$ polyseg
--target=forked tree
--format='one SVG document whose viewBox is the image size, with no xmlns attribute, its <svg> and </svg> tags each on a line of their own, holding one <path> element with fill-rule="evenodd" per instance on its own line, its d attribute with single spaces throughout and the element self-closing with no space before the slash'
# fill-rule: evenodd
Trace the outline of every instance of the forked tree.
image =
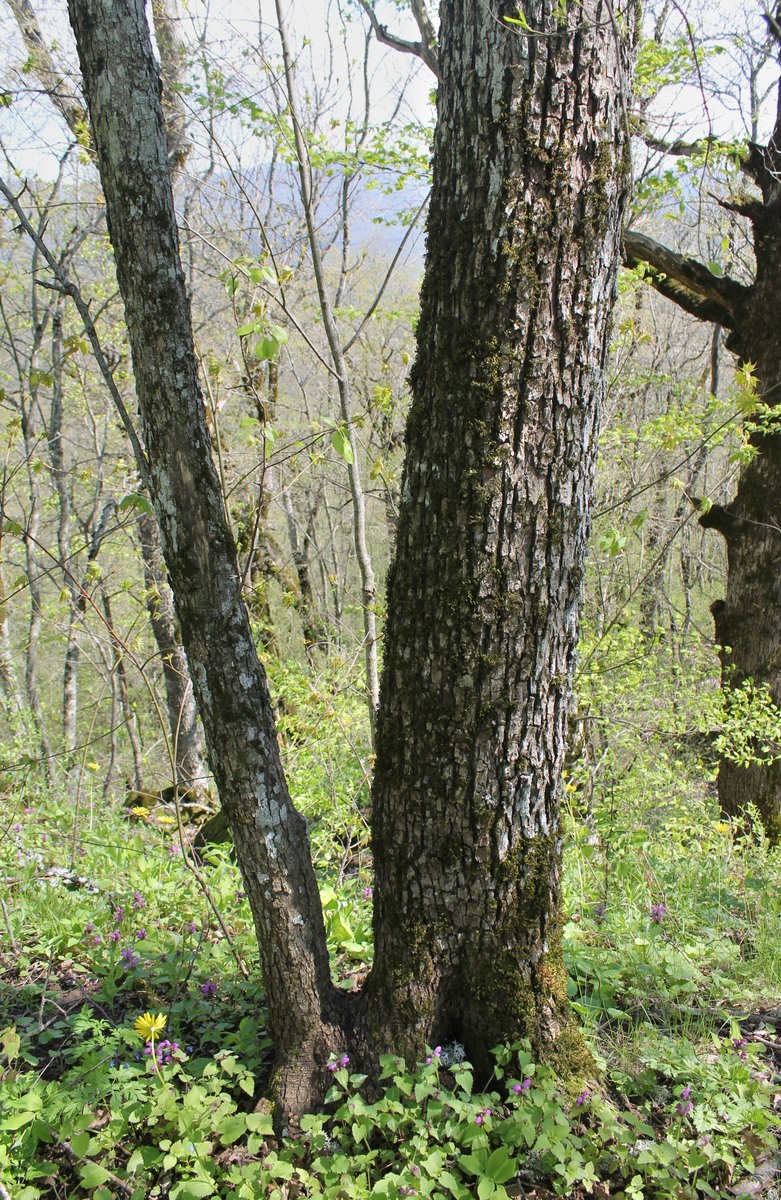
<svg viewBox="0 0 781 1200">
<path fill-rule="evenodd" d="M 750 143 L 740 165 L 752 191 L 738 199 L 723 202 L 725 207 L 747 218 L 752 231 L 755 261 L 754 278 L 750 285 L 727 276 L 717 276 L 703 263 L 675 252 L 640 232 L 629 231 L 625 240 L 625 257 L 628 265 L 646 264 L 648 283 L 692 315 L 728 330 L 727 345 L 744 369 L 751 366 L 756 377 L 756 408 L 749 418 L 751 459 L 741 470 L 735 495 L 728 504 L 714 506 L 700 516 L 700 525 L 717 530 L 725 539 L 727 551 L 727 595 L 712 605 L 717 640 L 721 648 L 723 685 L 727 693 L 746 684 L 767 688 L 775 705 L 781 709 L 781 438 L 778 415 L 781 398 L 781 341 L 778 318 L 781 281 L 781 83 L 778 112 L 773 132 L 766 145 Z M 749 806 L 754 805 L 771 840 L 781 840 L 781 760 L 757 744 L 754 761 L 745 766 L 723 757 L 718 771 L 719 804 L 726 815 L 743 819 Z M 781 27 L 773 17 L 767 20 L 781 47 Z"/>
<path fill-rule="evenodd" d="M 219 793 L 230 822 L 256 927 L 277 1065 L 272 1087 L 282 1119 L 318 1102 L 332 1051 L 370 1064 L 382 1050 L 417 1055 L 427 1043 L 456 1036 L 481 1068 L 495 1043 L 523 1035 L 571 1069 L 583 1053 L 566 999 L 559 919 L 560 783 L 607 349 L 626 182 L 626 85 L 633 29 L 625 24 L 630 6 L 602 0 L 529 0 L 521 22 L 515 4 L 449 0 L 442 4 L 438 108 L 428 246 L 396 557 L 391 576 L 374 795 L 375 965 L 361 994 L 348 996 L 334 988 L 305 821 L 292 806 L 281 766 L 265 675 L 257 658 L 206 428 L 178 247 L 157 74 L 141 0 L 69 0 L 131 344 L 141 416 L 141 468 L 149 483 Z"/>
</svg>

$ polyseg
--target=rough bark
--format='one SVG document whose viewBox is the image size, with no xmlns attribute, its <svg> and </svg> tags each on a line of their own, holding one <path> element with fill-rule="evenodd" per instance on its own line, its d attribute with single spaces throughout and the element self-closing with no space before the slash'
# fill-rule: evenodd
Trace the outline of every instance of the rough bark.
<svg viewBox="0 0 781 1200">
<path fill-rule="evenodd" d="M 340 998 L 331 981 L 319 894 L 311 863 L 306 823 L 291 804 L 280 760 L 266 680 L 256 654 L 218 479 L 211 457 L 180 258 L 156 68 L 141 0 L 70 0 L 69 11 L 77 42 L 129 334 L 153 503 L 160 528 L 162 545 L 219 794 L 231 822 L 236 851 L 257 930 L 271 1028 L 281 1060 L 275 1086 L 281 1113 L 299 1113 L 319 1097 L 329 1051 L 341 1044 L 336 1019 Z"/>
<path fill-rule="evenodd" d="M 489 7 L 472 0 L 443 4 L 439 49 L 440 79 L 428 243 L 395 559 L 391 576 L 374 794 L 375 960 L 360 1021 L 366 1040 L 414 1055 L 427 1043 L 457 1038 L 483 1069 L 496 1042 L 525 1035 L 567 1070 L 585 1060 L 567 1004 L 559 918 L 560 782 L 592 493 L 598 427 L 626 177 L 626 146 L 619 95 L 628 59 L 606 0 L 571 5 L 565 18 L 545 0 L 525 6 L 526 20 L 541 36 L 526 36 L 502 20 L 518 15 L 515 1 Z"/>
<path fill-rule="evenodd" d="M 699 519 L 702 527 L 715 529 L 725 538 L 727 550 L 726 596 L 712 605 L 717 641 L 721 648 L 723 686 L 727 692 L 748 680 L 767 687 L 776 706 L 781 706 L 781 441 L 776 414 L 770 421 L 760 421 L 749 437 L 756 456 L 741 471 L 735 497 L 726 506 L 715 506 Z M 781 105 L 776 127 L 767 147 L 751 146 L 743 169 L 756 184 L 762 196 L 739 206 L 752 224 L 756 265 L 754 281 L 747 286 L 727 278 L 717 279 L 702 265 L 668 250 L 648 237 L 631 232 L 625 240 L 625 257 L 630 265 L 643 261 L 651 266 L 650 280 L 655 288 L 701 319 L 716 320 L 729 331 L 727 347 L 735 353 L 741 365 L 753 364 L 758 382 L 758 400 L 776 410 L 781 402 L 781 331 L 778 320 L 781 292 Z M 781 761 L 740 766 L 724 758 L 720 765 L 718 780 L 719 803 L 726 816 L 745 818 L 747 807 L 754 805 L 771 840 L 781 840 Z M 670 289 L 670 280 L 684 289 L 682 294 Z"/>
</svg>

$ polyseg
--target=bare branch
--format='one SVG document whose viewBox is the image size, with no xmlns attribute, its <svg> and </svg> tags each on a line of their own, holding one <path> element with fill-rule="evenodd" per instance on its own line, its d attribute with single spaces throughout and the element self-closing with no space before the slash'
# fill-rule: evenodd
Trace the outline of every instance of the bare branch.
<svg viewBox="0 0 781 1200">
<path fill-rule="evenodd" d="M 420 42 L 408 41 L 390 33 L 386 27 L 380 23 L 371 4 L 366 0 L 358 0 L 369 18 L 377 41 L 401 52 L 412 54 L 420 58 L 438 78 L 440 77 L 437 51 L 434 42 L 434 31 L 424 3 L 420 0 L 412 0 L 412 9 L 422 37 Z"/>
<path fill-rule="evenodd" d="M 689 158 L 708 153 L 718 142 L 717 138 L 712 135 L 690 142 L 680 139 L 670 142 L 653 135 L 645 126 L 632 130 L 649 149 L 665 155 Z"/>
<path fill-rule="evenodd" d="M 699 319 L 718 324 L 730 330 L 736 329 L 736 311 L 750 289 L 728 277 L 718 277 L 699 261 L 671 250 L 644 234 L 634 231 L 627 231 L 624 237 L 624 264 L 633 268 L 644 262 L 650 269 L 650 281 L 656 290 Z"/>
</svg>

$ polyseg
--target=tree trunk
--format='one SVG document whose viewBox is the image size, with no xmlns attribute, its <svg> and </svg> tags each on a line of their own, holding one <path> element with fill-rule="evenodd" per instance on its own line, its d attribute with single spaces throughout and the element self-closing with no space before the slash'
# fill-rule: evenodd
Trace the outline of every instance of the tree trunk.
<svg viewBox="0 0 781 1200">
<path fill-rule="evenodd" d="M 483 1070 L 496 1042 L 525 1036 L 567 1070 L 587 1060 L 568 1007 L 560 928 L 560 782 L 592 493 L 605 359 L 615 287 L 627 154 L 619 91 L 627 62 L 607 0 L 572 5 L 565 17 L 546 0 L 524 6 L 527 21 L 542 36 L 528 36 L 503 20 L 517 17 L 515 0 L 491 7 L 469 0 L 443 4 L 434 178 L 395 561 L 392 568 L 374 792 L 375 954 L 363 1018 L 366 1038 L 413 1056 L 427 1044 L 456 1038 Z"/>
<path fill-rule="evenodd" d="M 160 529 L 163 550 L 219 794 L 231 822 L 235 847 L 257 930 L 271 1028 L 280 1058 L 274 1087 L 282 1114 L 300 1113 L 320 1099 L 328 1053 L 342 1044 L 337 1018 L 341 998 L 331 981 L 319 894 L 311 862 L 306 822 L 292 807 L 281 764 L 265 675 L 258 661 L 240 587 L 235 548 L 226 521 L 222 494 L 211 456 L 180 258 L 156 68 L 141 0 L 69 0 L 69 14 L 76 37 L 129 334 L 153 501 Z"/>
<path fill-rule="evenodd" d="M 778 430 L 781 399 L 781 341 L 777 332 L 781 293 L 781 106 L 776 128 L 766 148 L 751 144 L 742 169 L 761 189 L 762 199 L 731 205 L 752 223 L 756 264 L 754 281 L 749 287 L 727 277 L 717 278 L 702 264 L 671 251 L 634 230 L 626 236 L 625 258 L 631 266 L 642 261 L 650 266 L 649 278 L 655 288 L 699 319 L 714 321 L 729 331 L 726 346 L 736 354 L 742 367 L 752 363 L 758 384 L 757 419 L 748 425 L 753 457 L 742 470 L 734 499 L 725 506 L 714 506 L 699 519 L 702 527 L 716 529 L 726 540 L 728 562 L 726 596 L 712 605 L 717 640 L 721 648 L 722 680 L 725 693 L 749 681 L 768 690 L 775 705 L 781 709 L 781 434 Z M 747 808 L 753 804 L 771 841 L 781 841 L 781 760 L 761 762 L 764 753 L 758 744 L 757 761 L 746 767 L 723 757 L 719 770 L 718 789 L 721 809 L 727 816 L 745 819 Z M 773 746 L 773 753 L 781 755 L 781 745 Z"/>
<path fill-rule="evenodd" d="M 201 792 L 205 789 L 208 772 L 195 699 L 186 657 L 177 628 L 172 594 L 167 581 L 156 520 L 152 515 L 140 513 L 137 522 L 144 571 L 145 599 L 152 629 L 161 659 L 176 786 L 186 792 Z"/>
</svg>

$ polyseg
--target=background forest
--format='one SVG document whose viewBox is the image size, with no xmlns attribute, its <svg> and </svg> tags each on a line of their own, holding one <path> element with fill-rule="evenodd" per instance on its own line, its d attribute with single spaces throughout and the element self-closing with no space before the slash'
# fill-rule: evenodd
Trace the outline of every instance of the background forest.
<svg viewBox="0 0 781 1200">
<path fill-rule="evenodd" d="M 9 0 L 1 6 L 0 135 L 3 219 L 0 230 L 0 769 L 4 797 L 0 866 L 0 1194 L 28 1200 L 41 1196 L 445 1196 L 776 1196 L 781 1008 L 781 864 L 766 811 L 723 812 L 715 786 L 720 763 L 746 774 L 781 760 L 781 718 L 770 681 L 748 678 L 725 690 L 711 607 L 724 597 L 728 562 L 719 517 L 773 429 L 772 397 L 759 404 L 754 370 L 728 350 L 722 323 L 660 294 L 668 276 L 632 241 L 619 279 L 564 790 L 564 939 L 569 995 L 586 1031 L 594 1069 L 563 1082 L 523 1044 L 498 1049 L 493 1079 L 476 1081 L 457 1044 L 434 1048 L 417 1067 L 387 1058 L 382 1092 L 365 1098 L 347 1060 L 335 1060 L 326 1113 L 305 1118 L 299 1140 L 279 1139 L 260 1098 L 272 1058 L 251 919 L 210 775 L 156 527 L 127 432 L 137 405 L 122 310 L 65 11 Z M 424 32 L 420 6 L 334 1 L 290 12 L 301 123 L 293 120 L 273 17 L 152 0 L 180 235 L 211 441 L 257 644 L 267 671 L 292 798 L 309 823 L 335 979 L 345 991 L 359 987 L 372 961 L 372 862 L 368 820 L 387 572 L 393 551 L 424 244 L 435 77 L 409 48 Z M 633 183 L 628 228 L 706 266 L 713 279 L 751 283 L 756 267 L 741 164 L 749 145 L 769 138 L 777 115 L 778 23 L 748 5 L 707 13 L 665 2 L 646 11 L 631 104 Z"/>
</svg>

